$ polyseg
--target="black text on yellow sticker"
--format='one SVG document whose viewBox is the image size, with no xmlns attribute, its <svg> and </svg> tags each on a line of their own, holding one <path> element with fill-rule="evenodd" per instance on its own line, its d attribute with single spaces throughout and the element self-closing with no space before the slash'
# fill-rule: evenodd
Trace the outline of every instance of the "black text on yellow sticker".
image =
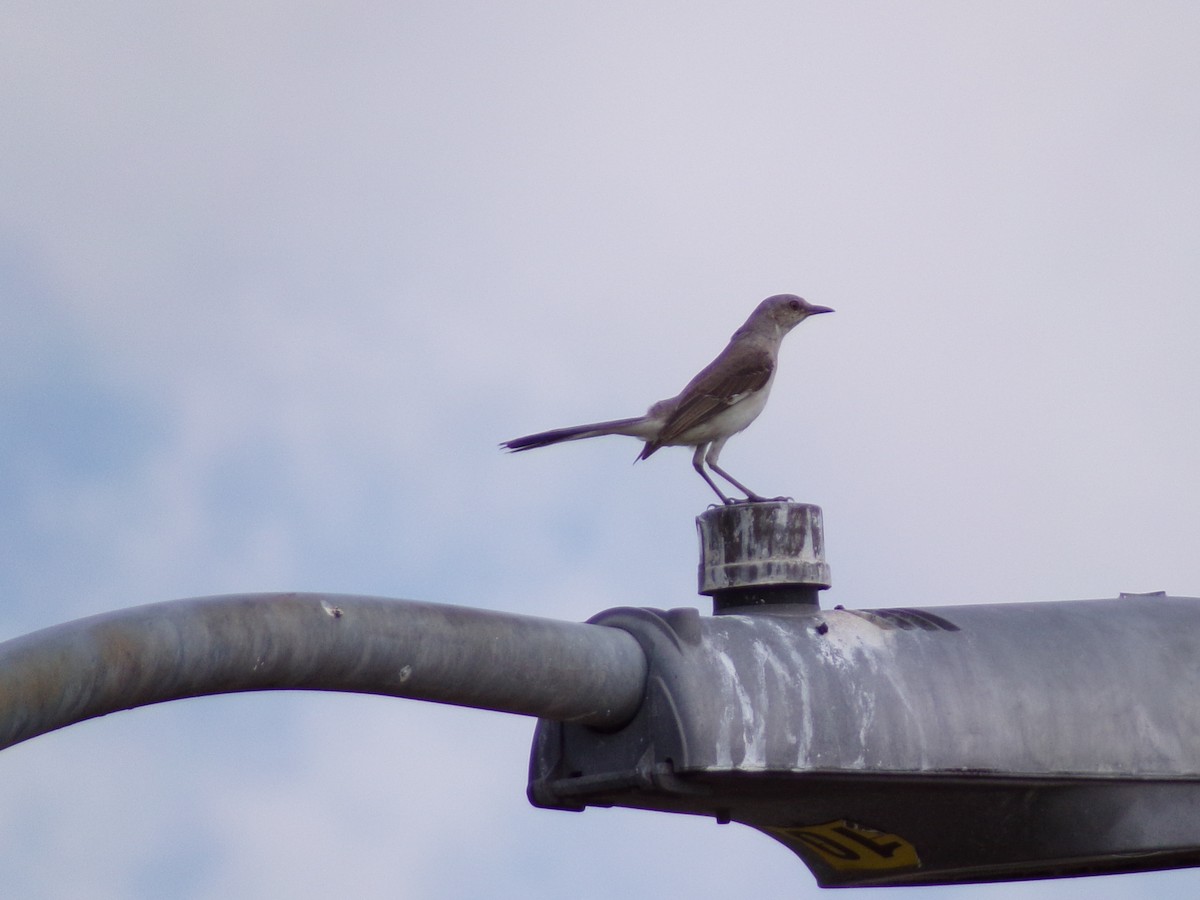
<svg viewBox="0 0 1200 900">
<path fill-rule="evenodd" d="M 815 852 L 828 865 L 839 871 L 880 870 L 915 868 L 920 866 L 920 861 L 914 846 L 900 836 L 875 830 L 844 820 L 809 826 L 764 829 L 794 848 Z"/>
</svg>

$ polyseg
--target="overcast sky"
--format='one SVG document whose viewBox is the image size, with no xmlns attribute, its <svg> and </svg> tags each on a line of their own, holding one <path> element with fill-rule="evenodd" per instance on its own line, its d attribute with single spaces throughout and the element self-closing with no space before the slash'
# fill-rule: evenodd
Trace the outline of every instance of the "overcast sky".
<svg viewBox="0 0 1200 900">
<path fill-rule="evenodd" d="M 753 489 L 822 505 L 835 584 L 823 602 L 858 607 L 1075 599 L 1151 590 L 1198 595 L 1200 243 L 1200 9 L 1194 2 L 816 3 L 3 3 L 0 77 L 0 638 L 146 601 L 259 590 L 335 591 L 458 603 L 581 621 L 608 606 L 696 606 L 694 517 L 714 498 L 677 449 L 632 466 L 639 445 L 618 437 L 507 457 L 496 443 L 527 431 L 633 414 L 681 389 L 766 294 L 788 291 L 836 308 L 788 337 L 770 406 L 721 461 Z M 742 826 L 617 809 L 572 814 L 533 809 L 523 797 L 532 720 L 403 701 L 342 695 L 264 694 L 188 701 L 106 717 L 0 753 L 0 894 L 30 898 L 812 897 L 820 893 L 805 867 L 784 847 Z M 1197 892 L 1200 872 L 1028 884 L 1025 898 L 1157 897 Z M 919 891 L 946 900 L 1011 897 L 1012 885 Z"/>
</svg>

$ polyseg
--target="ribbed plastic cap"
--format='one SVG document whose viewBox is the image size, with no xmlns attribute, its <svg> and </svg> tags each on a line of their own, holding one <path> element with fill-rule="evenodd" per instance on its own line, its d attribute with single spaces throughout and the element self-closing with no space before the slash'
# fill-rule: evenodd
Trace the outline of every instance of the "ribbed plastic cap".
<svg viewBox="0 0 1200 900">
<path fill-rule="evenodd" d="M 715 611 L 734 606 L 748 606 L 772 603 L 816 603 L 816 591 L 831 586 L 830 569 L 824 558 L 823 521 L 821 508 L 816 505 L 783 501 L 768 502 L 746 502 L 710 508 L 696 519 L 701 548 L 699 572 L 699 593 L 714 597 Z"/>
</svg>

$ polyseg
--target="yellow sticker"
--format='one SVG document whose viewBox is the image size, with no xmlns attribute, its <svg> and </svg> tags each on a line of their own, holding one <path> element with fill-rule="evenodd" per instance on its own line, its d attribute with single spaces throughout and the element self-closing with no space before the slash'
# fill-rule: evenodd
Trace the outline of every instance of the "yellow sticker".
<svg viewBox="0 0 1200 900">
<path fill-rule="evenodd" d="M 794 848 L 814 851 L 829 866 L 839 871 L 849 871 L 914 868 L 921 866 L 915 846 L 900 836 L 875 830 L 844 820 L 837 821 L 811 826 L 763 829 Z"/>
</svg>

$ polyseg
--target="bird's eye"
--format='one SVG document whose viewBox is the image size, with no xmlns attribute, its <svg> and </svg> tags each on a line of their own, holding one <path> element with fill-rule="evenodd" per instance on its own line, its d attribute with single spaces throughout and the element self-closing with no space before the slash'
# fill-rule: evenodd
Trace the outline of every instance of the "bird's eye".
<svg viewBox="0 0 1200 900">
<path fill-rule="evenodd" d="M 801 304 L 799 300 L 794 300 L 789 301 L 789 307 L 794 311 L 799 311 L 801 308 Z"/>
</svg>

